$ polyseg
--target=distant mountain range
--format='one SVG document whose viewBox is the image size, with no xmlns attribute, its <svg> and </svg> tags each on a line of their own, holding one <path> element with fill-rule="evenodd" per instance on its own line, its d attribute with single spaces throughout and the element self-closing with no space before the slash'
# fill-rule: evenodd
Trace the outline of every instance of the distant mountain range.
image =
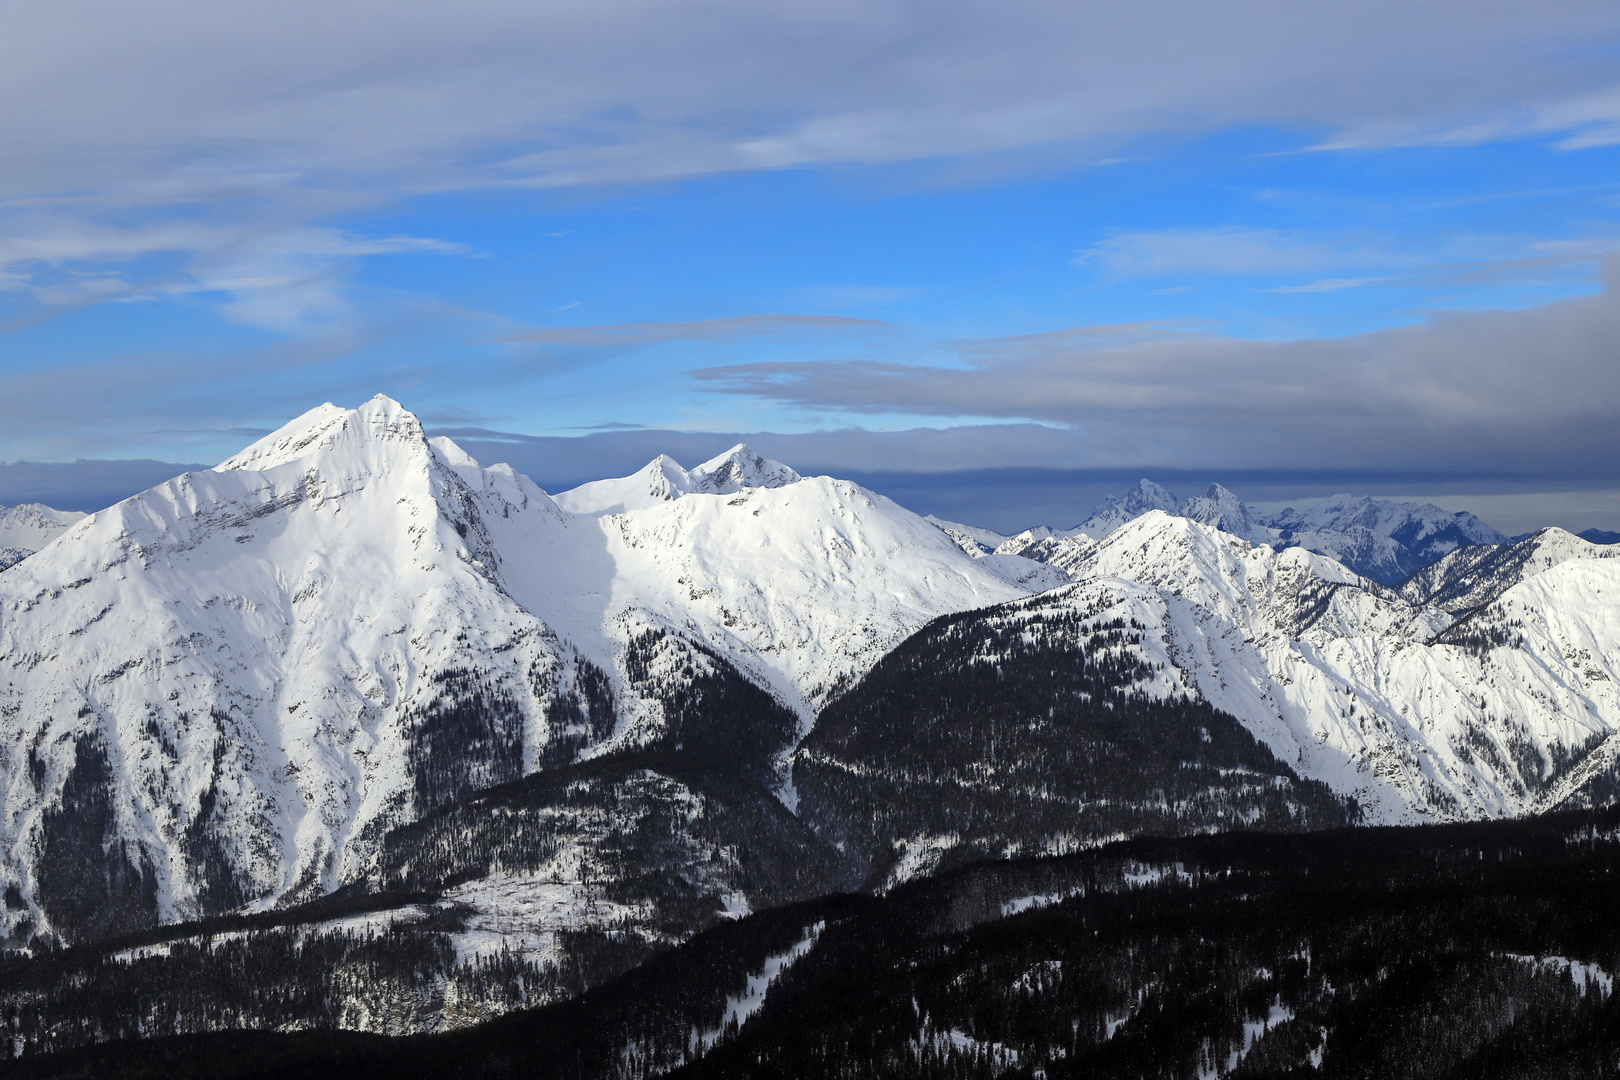
<svg viewBox="0 0 1620 1080">
<path fill-rule="evenodd" d="M 1102 539 L 1128 522 L 1154 510 L 1189 519 L 1279 550 L 1297 547 L 1335 559 L 1361 575 L 1386 585 L 1394 585 L 1459 547 L 1505 543 L 1510 539 L 1467 512 L 1449 513 L 1432 505 L 1339 494 L 1302 509 L 1289 508 L 1267 514 L 1243 503 L 1235 494 L 1216 483 L 1203 495 L 1179 500 L 1163 487 L 1145 478 L 1122 498 L 1108 498 L 1077 526 L 1062 531 L 1042 527 L 1009 537 L 949 522 L 935 522 L 969 551 L 1016 551 L 1029 542 L 1056 536 Z"/>
<path fill-rule="evenodd" d="M 387 397 L 354 409 L 316 408 L 212 469 L 185 474 L 87 518 L 25 508 L 33 554 L 0 573 L 0 942 L 38 956 L 57 943 L 106 948 L 119 964 L 189 956 L 200 979 L 280 971 L 288 941 L 359 958 L 384 935 L 402 972 L 385 1001 L 356 984 L 282 1002 L 275 1024 L 430 1031 L 573 995 L 729 918 L 841 891 L 882 890 L 977 859 L 1074 852 L 1121 836 L 1485 819 L 1607 804 L 1620 792 L 1620 552 L 1550 528 L 1512 544 L 1468 514 L 1348 497 L 1262 516 L 1220 486 L 1182 502 L 1147 480 L 1070 531 L 1032 530 L 1011 538 L 921 517 L 847 480 L 804 476 L 741 445 L 689 471 L 661 456 L 633 476 L 593 482 L 552 497 L 506 465 L 483 466 Z M 212 961 L 204 926 L 267 934 Z M 0 993 L 0 1010 L 57 998 L 34 985 Z"/>
</svg>

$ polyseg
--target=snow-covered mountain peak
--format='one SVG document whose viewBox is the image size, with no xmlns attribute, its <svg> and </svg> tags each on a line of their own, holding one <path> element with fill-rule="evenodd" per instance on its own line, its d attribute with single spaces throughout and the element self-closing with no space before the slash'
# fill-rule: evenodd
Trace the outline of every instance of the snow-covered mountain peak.
<svg viewBox="0 0 1620 1080">
<path fill-rule="evenodd" d="M 1108 498 L 1074 531 L 1100 538 L 1152 509 L 1185 517 L 1278 549 L 1297 546 L 1337 559 L 1361 575 L 1393 587 L 1419 568 L 1460 547 L 1504 543 L 1507 538 L 1468 512 L 1448 512 L 1432 505 L 1339 494 L 1302 508 L 1290 507 L 1272 515 L 1245 504 L 1236 494 L 1216 483 L 1203 494 L 1178 503 L 1170 491 L 1145 479 L 1122 498 Z"/>
<path fill-rule="evenodd" d="M 1460 546 L 1505 543 L 1508 538 L 1467 511 L 1449 512 L 1432 504 L 1399 501 L 1340 493 L 1301 509 L 1287 508 L 1272 516 L 1267 523 L 1282 530 L 1284 534 L 1306 532 L 1346 532 L 1358 527 L 1367 529 L 1372 535 L 1391 538 L 1407 549 L 1427 551 L 1442 548 L 1436 555 Z"/>
<path fill-rule="evenodd" d="M 556 503 L 568 513 L 585 516 L 598 516 L 618 514 L 631 510 L 644 509 L 679 498 L 691 489 L 691 479 L 687 471 L 667 455 L 660 455 L 630 476 L 588 482 L 554 496 Z"/>
<path fill-rule="evenodd" d="M 1167 510 L 1174 506 L 1176 501 L 1174 495 L 1161 485 L 1144 478 L 1126 496 L 1122 501 L 1127 507 L 1134 508 L 1139 505 L 1147 507 Z"/>
<path fill-rule="evenodd" d="M 345 452 L 363 452 L 363 448 L 389 443 L 426 444 L 420 421 L 396 401 L 380 394 L 356 409 L 344 409 L 328 403 L 308 411 L 215 467 L 216 472 L 243 470 L 262 471 L 320 456 L 326 457 Z"/>
<path fill-rule="evenodd" d="M 606 555 L 600 585 L 588 585 L 582 570 L 569 583 L 576 592 L 564 596 L 542 577 L 540 564 L 521 582 L 515 554 L 506 561 L 514 596 L 576 642 L 617 635 L 621 612 L 632 611 L 693 634 L 808 718 L 819 704 L 906 636 L 938 615 L 996 603 L 1061 583 L 1061 577 L 1026 559 L 970 558 L 943 530 L 884 497 L 848 481 L 815 476 L 776 486 L 753 486 L 715 498 L 702 492 L 593 516 L 607 548 L 573 556 L 584 566 Z M 565 509 L 578 513 L 580 488 L 558 498 Z M 578 529 L 581 544 L 591 531 Z"/>
<path fill-rule="evenodd" d="M 688 474 L 692 492 L 727 494 L 746 488 L 774 488 L 797 482 L 802 477 L 786 465 L 763 457 L 746 444 L 740 443 L 691 470 Z"/>
<path fill-rule="evenodd" d="M 428 440 L 429 444 L 449 466 L 458 468 L 479 467 L 479 463 L 474 458 L 447 436 L 437 436 Z"/>
<path fill-rule="evenodd" d="M 798 482 L 801 476 L 786 465 L 763 457 L 745 444 L 738 444 L 725 452 L 688 471 L 667 455 L 660 455 L 631 476 L 589 482 L 555 496 L 556 503 L 569 513 L 586 516 L 610 515 L 645 509 L 692 494 L 731 494 L 747 488 L 775 488 Z"/>
<path fill-rule="evenodd" d="M 1111 496 L 1100 503 L 1089 517 L 1071 530 L 1069 534 L 1080 533 L 1100 539 L 1127 522 L 1152 510 L 1159 510 L 1172 514 L 1179 513 L 1179 503 L 1175 496 L 1161 485 L 1144 478 L 1121 498 Z"/>
<path fill-rule="evenodd" d="M 1182 516 L 1242 537 L 1254 543 L 1270 543 L 1274 535 L 1258 522 L 1254 521 L 1245 503 L 1234 493 L 1217 483 L 1211 485 L 1204 495 L 1190 498 L 1183 503 L 1179 512 Z"/>
<path fill-rule="evenodd" d="M 1550 526 L 1511 544 L 1462 547 L 1416 573 L 1399 587 L 1402 595 L 1414 603 L 1427 603 L 1458 614 L 1481 606 L 1515 586 L 1567 562 L 1589 559 L 1609 560 L 1620 559 L 1620 547 L 1593 544 L 1560 528 Z"/>
<path fill-rule="evenodd" d="M 509 779 L 571 735 L 578 656 L 504 590 L 489 524 L 524 525 L 526 541 L 566 530 L 566 519 L 532 483 L 503 466 L 485 470 L 447 439 L 428 443 L 415 417 L 384 397 L 353 410 L 315 409 L 217 469 L 184 474 L 93 515 L 0 579 L 0 744 L 41 746 L 33 773 L 0 753 L 0 788 L 8 792 L 0 846 L 35 845 L 43 858 L 105 860 L 122 850 L 150 891 L 129 917 L 173 917 L 330 890 L 357 871 L 382 828 L 426 809 L 456 791 Z M 53 832 L 48 807 L 80 788 L 104 793 L 82 852 Z M 443 716 L 473 697 L 483 703 L 471 735 L 445 727 Z M 47 882 L 29 902 L 65 910 Z M 490 739 L 488 752 L 460 752 L 453 739 Z M 20 864 L 0 866 L 0 879 L 27 881 Z"/>
</svg>

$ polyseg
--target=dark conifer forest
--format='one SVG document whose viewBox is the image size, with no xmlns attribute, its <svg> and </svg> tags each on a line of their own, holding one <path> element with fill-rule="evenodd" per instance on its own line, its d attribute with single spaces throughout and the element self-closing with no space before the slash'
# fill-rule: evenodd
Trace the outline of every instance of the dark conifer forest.
<svg viewBox="0 0 1620 1080">
<path fill-rule="evenodd" d="M 1133 840 L 1063 857 L 978 863 L 876 894 L 842 894 L 786 906 L 715 927 L 567 1001 L 525 1009 L 456 1033 L 391 1038 L 327 1030 L 162 1036 L 181 1010 L 273 1019 L 280 1004 L 329 993 L 337 979 L 363 979 L 383 993 L 446 963 L 431 926 L 399 934 L 298 939 L 284 927 L 264 927 L 121 967 L 100 953 L 67 951 L 41 965 L 8 966 L 5 1023 L 15 1039 L 41 1037 L 30 993 L 105 984 L 112 969 L 129 973 L 107 1008 L 127 1011 L 127 994 L 149 993 L 146 1038 L 22 1058 L 7 1073 L 19 1077 L 312 1077 L 332 1075 L 422 1077 L 1125 1077 L 1524 1078 L 1620 1075 L 1620 1006 L 1611 977 L 1620 961 L 1620 809 L 1497 823 Z M 509 985 L 513 971 L 487 971 L 487 986 Z M 194 958 L 211 949 L 221 960 L 201 969 Z"/>
</svg>

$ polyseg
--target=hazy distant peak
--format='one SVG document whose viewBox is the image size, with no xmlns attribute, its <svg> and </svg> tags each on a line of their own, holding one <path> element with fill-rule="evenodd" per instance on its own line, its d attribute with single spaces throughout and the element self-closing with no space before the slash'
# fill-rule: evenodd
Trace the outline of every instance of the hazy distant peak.
<svg viewBox="0 0 1620 1080">
<path fill-rule="evenodd" d="M 1270 543 L 1273 539 L 1273 534 L 1254 518 L 1249 509 L 1237 495 L 1216 482 L 1210 486 L 1204 495 L 1188 499 L 1180 508 L 1180 515 L 1193 520 L 1242 537 L 1255 543 Z"/>
<path fill-rule="evenodd" d="M 60 511 L 39 503 L 27 503 L 8 507 L 0 506 L 0 571 L 15 564 L 44 547 L 74 524 L 88 516 L 82 512 Z"/>
<path fill-rule="evenodd" d="M 745 444 L 740 443 L 689 471 L 667 455 L 661 454 L 631 476 L 589 482 L 555 496 L 556 503 L 572 514 L 597 516 L 643 509 L 690 494 L 728 494 L 747 488 L 775 488 L 798 482 L 802 477 L 786 465 L 764 457 Z"/>
<path fill-rule="evenodd" d="M 1110 496 L 1097 506 L 1091 515 L 1069 532 L 1082 533 L 1095 538 L 1106 536 L 1127 522 L 1152 510 L 1161 510 L 1172 515 L 1181 512 L 1178 500 L 1169 490 L 1145 477 L 1122 497 Z"/>
</svg>

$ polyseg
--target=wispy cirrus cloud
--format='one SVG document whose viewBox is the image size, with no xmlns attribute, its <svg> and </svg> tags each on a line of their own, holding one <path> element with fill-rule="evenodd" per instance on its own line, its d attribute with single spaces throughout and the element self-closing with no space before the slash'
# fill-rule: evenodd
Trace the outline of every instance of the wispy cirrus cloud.
<svg viewBox="0 0 1620 1080">
<path fill-rule="evenodd" d="M 1334 278 L 1322 279 L 1298 285 L 1276 287 L 1266 291 L 1278 294 L 1293 294 L 1335 292 L 1343 290 L 1356 288 L 1388 281 L 1387 277 L 1362 277 L 1360 278 Z"/>
<path fill-rule="evenodd" d="M 231 223 L 184 220 L 111 225 L 51 214 L 13 217 L 9 234 L 0 236 L 0 291 L 26 295 L 44 309 L 39 315 L 92 303 L 203 295 L 216 297 L 225 316 L 251 326 L 293 333 L 329 323 L 346 313 L 344 274 L 361 257 L 394 254 L 466 254 L 467 246 L 442 240 L 401 235 L 362 236 L 331 228 L 248 221 Z"/>
<path fill-rule="evenodd" d="M 742 316 L 680 322 L 527 329 L 502 335 L 495 340 L 504 343 L 528 343 L 546 345 L 603 348 L 623 348 L 656 344 L 670 341 L 727 342 L 760 337 L 804 336 L 813 334 L 890 331 L 894 325 L 885 321 L 838 316 L 786 314 Z"/>
<path fill-rule="evenodd" d="M 1120 232 L 1079 251 L 1072 260 L 1077 267 L 1094 268 L 1116 278 L 1170 278 L 1283 279 L 1340 270 L 1376 272 L 1315 277 L 1265 289 L 1269 293 L 1283 295 L 1335 292 L 1378 284 L 1432 284 L 1444 280 L 1487 280 L 1533 267 L 1594 266 L 1601 258 L 1620 250 L 1620 240 L 1607 225 L 1593 223 L 1589 235 L 1558 237 L 1473 234 L 1374 237 L 1362 232 L 1220 226 Z M 1189 285 L 1157 290 L 1153 295 L 1169 295 L 1190 289 Z"/>
<path fill-rule="evenodd" d="M 1116 275 L 1138 277 L 1184 274 L 1253 275 L 1313 271 L 1336 266 L 1401 263 L 1411 265 L 1420 261 L 1410 254 L 1391 251 L 1357 238 L 1331 237 L 1280 229 L 1226 226 L 1222 227 L 1191 227 L 1152 231 L 1123 232 L 1104 239 L 1076 254 L 1074 261 L 1079 267 L 1094 266 Z"/>
<path fill-rule="evenodd" d="M 1225 3 L 971 5 L 837 0 L 810 8 L 713 0 L 544 4 L 478 0 L 451 7 L 415 0 L 384 6 L 289 0 L 274 9 L 168 0 L 133 7 L 107 0 L 62 4 L 27 0 L 9 5 L 0 46 L 0 92 L 13 106 L 0 113 L 0 240 L 21 262 L 74 259 L 87 280 L 43 286 L 42 304 L 112 298 L 102 266 L 156 250 L 210 263 L 220 250 L 210 221 L 246 213 L 291 239 L 332 215 L 416 195 L 484 189 L 629 184 L 679 177 L 817 165 L 952 161 L 1071 145 L 1089 147 L 1087 160 L 1114 160 L 1133 139 L 1258 127 L 1290 129 L 1324 146 L 1359 147 L 1537 137 L 1572 150 L 1620 140 L 1620 85 L 1609 52 L 1620 38 L 1620 10 L 1603 0 L 1543 3 L 1371 0 L 1346 8 L 1262 0 Z M 259 294 L 281 290 L 284 304 L 226 301 L 237 317 L 283 327 L 322 317 L 345 266 L 331 261 L 313 270 L 292 260 L 263 275 L 224 275 Z M 1273 236 L 1181 236 L 1179 257 L 1205 267 L 1318 264 L 1320 252 Z M 1100 244 L 1094 257 L 1124 274 L 1171 260 L 1170 241 L 1133 237 Z"/>
</svg>

